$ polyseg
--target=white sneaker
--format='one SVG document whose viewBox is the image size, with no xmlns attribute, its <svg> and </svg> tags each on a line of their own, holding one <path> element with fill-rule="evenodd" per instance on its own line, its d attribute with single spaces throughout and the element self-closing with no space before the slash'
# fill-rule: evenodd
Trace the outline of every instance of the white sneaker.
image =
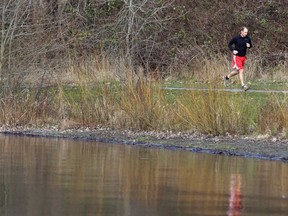
<svg viewBox="0 0 288 216">
<path fill-rule="evenodd" d="M 250 88 L 246 85 L 243 85 L 242 87 L 244 91 L 246 91 Z"/>
</svg>

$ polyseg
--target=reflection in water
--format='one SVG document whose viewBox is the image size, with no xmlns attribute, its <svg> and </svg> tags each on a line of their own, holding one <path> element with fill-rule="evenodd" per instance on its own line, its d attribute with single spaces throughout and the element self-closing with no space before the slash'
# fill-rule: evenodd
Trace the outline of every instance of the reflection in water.
<svg viewBox="0 0 288 216">
<path fill-rule="evenodd" d="M 242 203 L 241 183 L 241 174 L 232 174 L 230 178 L 230 188 L 229 205 L 228 216 L 239 216 L 241 215 Z"/>
<path fill-rule="evenodd" d="M 130 216 L 153 215 L 162 216 L 173 215 L 241 215 L 271 215 L 275 212 L 279 215 L 285 215 L 288 210 L 287 200 L 282 197 L 288 194 L 288 165 L 283 163 L 203 154 L 196 154 L 189 152 L 142 148 L 133 146 L 75 141 L 60 139 L 52 139 L 5 136 L 0 136 L 0 215 L 42 216 L 51 215 L 67 215 L 71 216 L 94 215 L 126 215 Z"/>
</svg>

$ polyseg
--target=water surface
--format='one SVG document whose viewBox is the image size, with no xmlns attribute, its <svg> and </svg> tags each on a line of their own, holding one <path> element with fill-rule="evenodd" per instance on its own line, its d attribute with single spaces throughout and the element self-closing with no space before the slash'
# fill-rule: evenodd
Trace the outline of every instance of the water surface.
<svg viewBox="0 0 288 216">
<path fill-rule="evenodd" d="M 161 216 L 174 215 L 246 215 L 287 215 L 288 209 L 288 167 L 286 163 L 216 155 L 202 154 L 180 151 L 175 151 L 153 148 L 147 148 L 117 144 L 111 144 L 60 139 L 37 138 L 13 136 L 0 136 L 0 215 L 42 216 L 51 215 L 73 215 L 77 216 L 88 215 L 126 215 L 130 216 L 153 215 Z"/>
</svg>

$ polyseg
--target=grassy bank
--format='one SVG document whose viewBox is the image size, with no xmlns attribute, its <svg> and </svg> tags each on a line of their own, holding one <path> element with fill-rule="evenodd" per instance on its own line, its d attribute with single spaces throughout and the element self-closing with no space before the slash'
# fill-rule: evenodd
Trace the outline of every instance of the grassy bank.
<svg viewBox="0 0 288 216">
<path fill-rule="evenodd" d="M 49 87 L 44 81 L 32 86 L 30 82 L 13 88 L 3 88 L 0 97 L 0 124 L 8 126 L 30 126 L 43 127 L 52 125 L 60 129 L 87 127 L 93 128 L 98 126 L 117 129 L 137 131 L 178 132 L 196 133 L 218 135 L 255 135 L 266 134 L 276 136 L 288 137 L 287 128 L 288 110 L 287 95 L 272 93 L 234 93 L 215 91 L 213 89 L 223 88 L 221 78 L 230 67 L 224 59 L 213 59 L 201 62 L 194 72 L 184 68 L 180 68 L 176 79 L 171 70 L 165 78 L 158 76 L 157 71 L 148 76 L 140 69 L 135 73 L 125 66 L 125 62 L 121 61 L 112 63 L 106 59 L 97 58 L 81 62 L 70 61 L 63 69 L 61 78 L 55 78 L 53 84 L 49 79 Z M 273 72 L 273 80 L 266 74 L 262 76 L 257 65 L 250 63 L 247 67 L 246 79 L 249 80 L 251 87 L 255 86 L 259 89 L 285 89 L 285 73 L 287 69 L 284 64 L 279 66 L 277 72 Z M 201 87 L 210 88 L 212 91 L 187 91 L 165 90 L 162 86 L 171 86 L 197 88 Z M 234 78 L 237 82 L 230 86 L 238 88 L 238 78 Z"/>
</svg>

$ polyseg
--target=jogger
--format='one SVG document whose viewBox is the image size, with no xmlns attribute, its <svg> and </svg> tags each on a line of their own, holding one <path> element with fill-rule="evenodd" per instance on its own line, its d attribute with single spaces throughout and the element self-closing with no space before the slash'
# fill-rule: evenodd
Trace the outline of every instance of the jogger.
<svg viewBox="0 0 288 216">
<path fill-rule="evenodd" d="M 246 60 L 246 56 L 247 48 L 251 48 L 252 47 L 252 43 L 251 39 L 248 35 L 247 37 L 248 32 L 248 28 L 246 27 L 242 27 L 239 35 L 236 36 L 232 38 L 228 45 L 229 48 L 232 53 L 232 65 L 233 71 L 228 74 L 224 77 L 224 85 L 227 86 L 230 78 L 235 75 L 239 74 L 240 81 L 242 87 L 245 91 L 249 89 L 249 87 L 244 83 L 244 79 L 243 75 L 245 62 Z"/>
</svg>

